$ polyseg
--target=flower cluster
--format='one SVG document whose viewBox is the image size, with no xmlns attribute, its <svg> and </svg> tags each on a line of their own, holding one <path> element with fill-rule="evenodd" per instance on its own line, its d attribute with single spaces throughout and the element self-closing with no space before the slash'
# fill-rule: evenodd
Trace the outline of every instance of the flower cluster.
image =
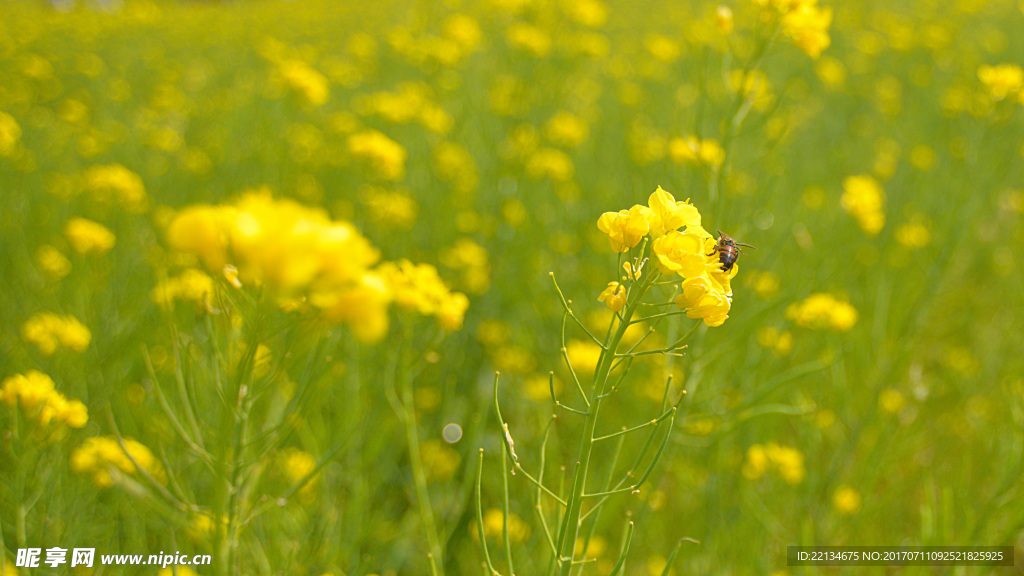
<svg viewBox="0 0 1024 576">
<path fill-rule="evenodd" d="M 778 19 L 781 25 L 782 32 L 802 51 L 813 58 L 817 58 L 829 46 L 831 42 L 828 30 L 832 20 L 832 9 L 818 7 L 818 0 L 753 0 L 764 9 L 765 17 L 772 20 Z"/>
<path fill-rule="evenodd" d="M 1003 100 L 1009 97 L 1016 97 L 1024 106 L 1024 69 L 1014 64 L 1001 64 L 996 66 L 982 65 L 978 71 L 978 77 L 985 86 L 991 98 L 997 101 Z"/>
<path fill-rule="evenodd" d="M 72 428 L 83 428 L 89 420 L 86 406 L 78 400 L 69 400 L 55 389 L 54 381 L 47 375 L 34 369 L 24 374 L 19 374 L 6 378 L 0 387 L 0 401 L 10 406 L 18 405 L 26 416 L 42 428 L 52 424 L 56 427 L 65 426 Z"/>
<path fill-rule="evenodd" d="M 884 198 L 884 192 L 880 184 L 870 176 L 848 176 L 843 183 L 843 193 L 840 200 L 841 205 L 857 222 L 860 228 L 868 235 L 877 235 L 885 225 Z"/>
<path fill-rule="evenodd" d="M 67 348 L 75 352 L 81 352 L 87 349 L 91 339 L 91 333 L 87 327 L 71 315 L 59 315 L 47 312 L 41 312 L 30 317 L 22 326 L 22 338 L 37 347 L 43 355 L 50 356 L 60 347 Z"/>
<path fill-rule="evenodd" d="M 146 446 L 128 437 L 123 438 L 124 447 L 112 436 L 88 438 L 70 454 L 70 466 L 74 472 L 88 475 L 99 489 L 113 487 L 116 479 L 123 475 L 137 475 L 136 464 L 144 470 L 157 482 L 162 484 L 166 483 L 166 474 L 160 462 Z"/>
<path fill-rule="evenodd" d="M 196 269 L 186 269 L 179 275 L 161 281 L 151 292 L 151 300 L 160 307 L 164 309 L 170 309 L 175 301 L 184 301 L 196 303 L 208 311 L 212 308 L 211 299 L 214 289 L 213 279 L 205 273 Z"/>
<path fill-rule="evenodd" d="M 178 213 L 167 227 L 167 241 L 173 249 L 196 257 L 214 276 L 230 270 L 230 280 L 239 285 L 265 286 L 286 309 L 311 308 L 329 321 L 348 323 L 359 339 L 372 342 L 384 337 L 388 327 L 388 306 L 393 301 L 400 306 L 415 309 L 422 314 L 436 316 L 443 328 L 459 330 L 468 301 L 463 294 L 449 292 L 433 267 L 405 262 L 379 264 L 379 251 L 349 223 L 331 220 L 323 210 L 309 208 L 290 200 L 272 198 L 267 190 L 246 193 L 232 204 L 191 206 Z M 166 304 L 175 299 L 201 301 L 209 291 L 202 273 L 187 273 L 162 283 L 152 295 L 158 303 Z"/>
<path fill-rule="evenodd" d="M 469 304 L 467 297 L 459 292 L 450 292 L 434 267 L 427 264 L 415 264 L 407 260 L 401 260 L 395 263 L 385 262 L 377 269 L 391 289 L 393 300 L 396 306 L 415 311 L 424 316 L 435 316 L 442 327 L 450 331 L 458 330 L 462 327 L 463 317 Z"/>
<path fill-rule="evenodd" d="M 407 152 L 400 144 L 381 132 L 370 129 L 352 134 L 348 139 L 348 149 L 351 155 L 366 164 L 379 179 L 391 181 L 400 180 L 405 177 Z"/>
<path fill-rule="evenodd" d="M 116 204 L 122 206 L 130 212 L 143 212 L 147 206 L 148 200 L 143 182 L 140 176 L 120 164 L 91 166 L 84 174 L 83 178 L 85 187 L 97 201 L 108 204 Z"/>
<path fill-rule="evenodd" d="M 19 143 L 21 135 L 21 128 L 13 117 L 4 112 L 0 111 L 0 157 L 12 156 L 15 152 Z"/>
<path fill-rule="evenodd" d="M 856 324 L 858 317 L 857 310 L 847 302 L 839 299 L 829 293 L 815 293 L 800 302 L 794 303 L 788 306 L 786 312 L 787 317 L 803 328 L 816 329 L 830 329 L 840 332 L 848 331 Z"/>
<path fill-rule="evenodd" d="M 73 217 L 65 224 L 64 235 L 73 251 L 81 255 L 102 255 L 112 249 L 116 241 L 116 237 L 108 228 L 97 222 L 81 217 Z"/>
<path fill-rule="evenodd" d="M 648 206 L 637 205 L 628 210 L 603 214 L 598 221 L 598 228 L 607 234 L 613 250 L 620 253 L 626 252 L 637 245 L 646 236 L 652 238 L 651 251 L 660 272 L 666 274 L 677 274 L 683 278 L 681 292 L 675 299 L 676 304 L 687 312 L 687 317 L 703 319 L 708 326 L 718 326 L 724 323 L 731 306 L 731 279 L 739 270 L 735 265 L 728 271 L 723 271 L 716 248 L 716 241 L 701 225 L 701 216 L 695 207 L 687 201 L 676 201 L 671 194 L 659 187 L 649 198 Z M 621 309 L 626 300 L 621 286 L 611 282 L 599 298 L 612 310 Z"/>
<path fill-rule="evenodd" d="M 755 444 L 749 447 L 742 470 L 744 477 L 753 480 L 762 476 L 769 471 L 773 471 L 789 484 L 796 485 L 802 482 L 806 474 L 803 454 L 797 449 L 787 446 L 780 445 L 774 442 L 770 442 L 766 444 Z"/>
<path fill-rule="evenodd" d="M 731 280 L 739 270 L 734 264 L 728 271 L 722 270 L 715 239 L 701 225 L 701 216 L 697 209 L 687 201 L 678 201 L 669 193 L 659 187 L 649 198 L 648 206 L 636 205 L 628 210 L 604 213 L 598 220 L 598 228 L 608 235 L 611 246 L 615 252 L 624 253 L 637 246 L 644 237 L 651 238 L 651 251 L 659 271 L 664 274 L 676 274 L 683 278 L 680 293 L 674 302 L 692 319 L 703 319 L 708 326 L 719 326 L 724 322 L 731 307 Z M 613 282 L 602 292 L 600 300 L 613 310 L 621 309 L 626 299 L 621 286 Z"/>
</svg>

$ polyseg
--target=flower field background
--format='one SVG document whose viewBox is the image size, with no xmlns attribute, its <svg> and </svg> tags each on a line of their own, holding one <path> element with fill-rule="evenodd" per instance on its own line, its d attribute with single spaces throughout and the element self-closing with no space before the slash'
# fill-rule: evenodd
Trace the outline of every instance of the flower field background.
<svg viewBox="0 0 1024 576">
<path fill-rule="evenodd" d="M 1024 138 L 1024 4 L 1008 1 L 819 4 L 810 0 L 742 0 L 728 5 L 690 1 L 514 0 L 346 3 L 315 0 L 220 3 L 127 1 L 116 9 L 55 10 L 47 4 L 16 0 L 0 6 L 0 576 L 29 573 L 13 564 L 19 548 L 95 547 L 100 554 L 212 554 L 197 574 L 486 574 L 485 561 L 507 574 L 554 574 L 553 544 L 537 512 L 557 518 L 556 503 L 503 459 L 512 454 L 558 496 L 569 494 L 582 418 L 552 402 L 581 407 L 602 351 L 587 333 L 602 334 L 626 300 L 612 285 L 642 271 L 617 254 L 633 248 L 602 214 L 655 201 L 658 187 L 700 209 L 695 226 L 749 243 L 732 274 L 728 306 L 631 325 L 621 341 L 638 350 L 665 349 L 687 337 L 679 353 L 638 355 L 628 385 L 602 406 L 602 434 L 641 424 L 676 399 L 659 458 L 643 486 L 597 509 L 576 541 L 577 574 L 799 574 L 786 566 L 786 545 L 1014 545 L 1024 559 Z M 612 458 L 597 458 L 592 477 L 611 481 L 619 456 L 646 452 L 641 438 L 623 434 Z M 44 566 L 30 573 L 153 573 L 155 568 L 76 570 Z"/>
</svg>

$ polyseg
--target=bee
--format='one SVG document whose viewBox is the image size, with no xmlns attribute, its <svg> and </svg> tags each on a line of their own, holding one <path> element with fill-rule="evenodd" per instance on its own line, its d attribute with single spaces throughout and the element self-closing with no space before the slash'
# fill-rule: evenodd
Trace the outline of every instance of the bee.
<svg viewBox="0 0 1024 576">
<path fill-rule="evenodd" d="M 743 246 L 754 249 L 757 248 L 745 243 L 737 242 L 726 234 L 719 230 L 720 235 L 714 252 L 708 255 L 718 254 L 721 265 L 721 270 L 727 272 L 732 268 L 740 254 L 745 254 L 738 246 Z"/>
</svg>

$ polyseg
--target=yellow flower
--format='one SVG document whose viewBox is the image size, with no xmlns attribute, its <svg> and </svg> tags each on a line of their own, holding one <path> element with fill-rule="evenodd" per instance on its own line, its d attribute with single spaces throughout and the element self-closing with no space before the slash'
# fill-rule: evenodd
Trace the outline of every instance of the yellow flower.
<svg viewBox="0 0 1024 576">
<path fill-rule="evenodd" d="M 91 334 L 88 328 L 74 317 L 69 315 L 63 316 L 46 312 L 40 312 L 29 318 L 22 326 L 22 336 L 24 340 L 36 346 L 44 356 L 51 356 L 57 349 L 59 345 L 76 352 L 82 352 L 87 349 L 91 339 Z"/>
<path fill-rule="evenodd" d="M 546 56 L 550 51 L 552 42 L 550 35 L 538 27 L 520 21 L 509 26 L 506 32 L 506 36 L 508 41 L 511 46 L 525 51 L 537 57 L 542 58 Z"/>
<path fill-rule="evenodd" d="M 676 201 L 673 195 L 658 186 L 656 190 L 649 198 L 648 204 L 652 214 L 650 221 L 650 232 L 652 236 L 657 237 L 661 236 L 667 232 L 686 225 L 688 233 L 692 227 L 701 228 L 701 216 L 696 208 L 687 201 Z"/>
<path fill-rule="evenodd" d="M 652 250 L 658 261 L 659 266 L 663 272 L 668 273 L 676 272 L 685 278 L 693 278 L 704 274 L 709 257 L 709 241 L 713 244 L 714 240 L 708 233 L 698 226 L 688 226 L 685 232 L 671 230 L 663 236 L 656 238 L 652 244 Z"/>
<path fill-rule="evenodd" d="M 707 326 L 712 327 L 721 326 L 728 317 L 728 313 L 731 307 L 731 299 L 715 281 L 704 275 L 685 280 L 682 284 L 682 293 L 675 298 L 675 303 L 682 309 L 686 310 L 687 317 L 693 319 L 702 319 Z"/>
<path fill-rule="evenodd" d="M 38 248 L 36 252 L 36 263 L 41 272 L 47 277 L 52 280 L 58 280 L 66 276 L 70 273 L 72 265 L 66 256 L 55 247 L 48 245 L 43 245 Z"/>
<path fill-rule="evenodd" d="M 717 140 L 713 139 L 701 140 L 693 136 L 672 138 L 668 143 L 668 155 L 674 162 L 703 165 L 716 169 L 724 162 L 725 152 Z"/>
<path fill-rule="evenodd" d="M 458 469 L 461 459 L 460 453 L 441 439 L 431 439 L 422 443 L 420 447 L 420 457 L 429 478 L 434 481 L 444 481 L 450 479 Z"/>
<path fill-rule="evenodd" d="M 485 536 L 490 539 L 497 539 L 501 537 L 504 532 L 505 517 L 501 509 L 492 508 L 485 512 L 483 520 Z M 529 525 L 513 513 L 509 513 L 508 520 L 508 525 L 509 539 L 513 542 L 523 542 L 528 539 L 531 531 Z"/>
<path fill-rule="evenodd" d="M 278 459 L 280 472 L 288 483 L 293 485 L 305 479 L 316 470 L 317 462 L 313 455 L 293 447 L 289 447 L 282 451 Z M 315 489 L 318 478 L 314 476 L 301 487 L 299 494 L 307 497 L 311 495 Z"/>
<path fill-rule="evenodd" d="M 567 343 L 566 350 L 566 355 L 576 374 L 581 377 L 588 377 L 594 373 L 602 351 L 601 347 L 592 341 L 585 341 L 577 339 L 572 339 Z"/>
<path fill-rule="evenodd" d="M 211 297 L 213 293 L 214 286 L 212 278 L 199 270 L 189 269 L 175 277 L 169 278 L 159 283 L 152 291 L 150 297 L 155 304 L 165 309 L 170 309 L 176 300 L 186 301 L 201 304 L 206 311 L 211 309 Z"/>
<path fill-rule="evenodd" d="M 727 35 L 732 32 L 734 25 L 734 19 L 732 10 L 727 6 L 723 5 L 719 5 L 716 9 L 715 19 L 717 28 L 722 35 Z"/>
<path fill-rule="evenodd" d="M 436 316 L 444 329 L 453 331 L 461 328 L 464 314 L 469 304 L 468 299 L 463 294 L 450 292 L 434 267 L 427 264 L 416 265 L 405 259 L 396 263 L 387 262 L 381 265 L 378 270 L 388 285 L 396 306 L 417 311 L 419 314 Z"/>
<path fill-rule="evenodd" d="M 405 175 L 405 164 L 407 156 L 406 150 L 398 143 L 379 131 L 373 130 L 367 130 L 350 135 L 348 139 L 348 150 L 356 158 L 366 162 L 375 173 L 382 179 L 392 181 L 401 180 Z"/>
<path fill-rule="evenodd" d="M 17 148 L 21 135 L 21 128 L 12 116 L 4 112 L 0 111 L 0 157 L 8 157 L 13 155 Z"/>
<path fill-rule="evenodd" d="M 650 228 L 649 222 L 651 217 L 651 210 L 647 207 L 638 205 L 628 210 L 622 210 L 618 212 L 609 212 L 602 214 L 598 221 L 598 228 L 609 236 L 609 241 L 614 252 L 623 253 L 634 247 L 639 243 L 643 236 L 647 234 Z"/>
<path fill-rule="evenodd" d="M 530 155 L 526 162 L 525 168 L 528 175 L 534 178 L 549 178 L 558 182 L 565 182 L 572 178 L 575 168 L 570 156 L 561 150 L 550 148 L 540 148 Z"/>
<path fill-rule="evenodd" d="M 84 255 L 102 255 L 109 251 L 115 244 L 115 236 L 109 229 L 94 221 L 79 217 L 73 217 L 65 225 L 64 234 L 71 247 L 76 253 Z"/>
<path fill-rule="evenodd" d="M 906 403 L 906 396 L 897 390 L 893 389 L 886 389 L 879 394 L 878 401 L 879 408 L 883 411 L 892 414 L 898 414 Z"/>
<path fill-rule="evenodd" d="M 978 77 L 985 86 L 993 100 L 999 101 L 1024 91 L 1024 71 L 1020 66 L 1013 64 L 1001 64 L 994 66 L 981 66 L 978 71 Z"/>
<path fill-rule="evenodd" d="M 833 495 L 833 505 L 837 512 L 843 515 L 852 515 L 857 513 L 861 507 L 861 495 L 856 489 L 846 485 L 842 485 L 837 487 Z"/>
<path fill-rule="evenodd" d="M 772 442 L 763 445 L 755 444 L 748 448 L 746 458 L 741 471 L 745 478 L 752 480 L 757 479 L 769 471 L 773 471 L 787 483 L 793 485 L 801 484 L 806 474 L 806 470 L 804 462 L 804 455 L 797 449 Z"/>
<path fill-rule="evenodd" d="M 545 136 L 551 141 L 556 144 L 570 148 L 574 148 L 578 146 L 587 139 L 589 131 L 587 124 L 579 117 L 568 112 L 561 111 L 549 119 L 545 127 Z"/>
<path fill-rule="evenodd" d="M 607 287 L 599 296 L 598 301 L 604 302 L 609 309 L 616 312 L 620 311 L 626 305 L 626 292 L 625 287 L 619 284 L 619 282 L 613 281 L 608 283 Z"/>
<path fill-rule="evenodd" d="M 878 234 L 884 226 L 885 222 L 884 203 L 884 192 L 878 182 L 870 176 L 848 176 L 843 183 L 844 191 L 840 200 L 841 205 L 857 222 L 860 228 L 866 233 L 873 236 Z"/>
<path fill-rule="evenodd" d="M 84 182 L 86 189 L 90 191 L 95 199 L 108 204 L 117 203 L 130 212 L 140 212 L 144 210 L 148 202 L 143 181 L 138 175 L 119 164 L 92 166 L 84 173 Z"/>
<path fill-rule="evenodd" d="M 75 472 L 89 476 L 97 488 L 108 488 L 114 485 L 122 474 L 131 476 L 137 474 L 136 463 L 156 481 L 162 484 L 166 482 L 166 475 L 161 464 L 147 447 L 128 437 L 123 438 L 124 450 L 113 436 L 90 437 L 72 452 L 70 458 L 71 469 Z"/>
<path fill-rule="evenodd" d="M 292 60 L 282 62 L 279 67 L 279 73 L 285 84 L 303 97 L 305 101 L 314 106 L 320 106 L 328 101 L 330 93 L 328 81 L 323 75 L 304 62 Z"/>
<path fill-rule="evenodd" d="M 384 228 L 394 228 L 409 229 L 416 221 L 418 210 L 418 206 L 415 200 L 409 194 L 399 191 L 390 191 L 372 186 L 364 195 L 363 202 L 368 209 L 370 218 L 377 224 Z"/>
<path fill-rule="evenodd" d="M 166 236 L 169 246 L 178 251 L 194 254 L 199 257 L 208 270 L 221 271 L 228 262 L 227 257 L 228 236 L 227 221 L 231 215 L 230 210 L 207 205 L 199 205 L 185 208 L 176 215 L 167 227 Z"/>
<path fill-rule="evenodd" d="M 895 232 L 895 238 L 898 243 L 906 248 L 915 249 L 923 248 L 929 244 L 931 240 L 931 233 L 928 227 L 924 222 L 922 218 L 917 218 L 903 224 L 898 227 Z"/>
<path fill-rule="evenodd" d="M 797 7 L 783 16 L 782 23 L 784 32 L 799 49 L 812 58 L 817 58 L 831 43 L 828 31 L 832 18 L 832 8 L 823 9 L 816 6 L 817 0 L 800 0 Z"/>
<path fill-rule="evenodd" d="M 798 325 L 805 328 L 816 329 L 830 329 L 841 332 L 848 331 L 856 324 L 858 317 L 856 309 L 848 303 L 838 299 L 829 293 L 814 293 L 801 302 L 791 304 L 786 311 L 786 315 Z"/>
</svg>

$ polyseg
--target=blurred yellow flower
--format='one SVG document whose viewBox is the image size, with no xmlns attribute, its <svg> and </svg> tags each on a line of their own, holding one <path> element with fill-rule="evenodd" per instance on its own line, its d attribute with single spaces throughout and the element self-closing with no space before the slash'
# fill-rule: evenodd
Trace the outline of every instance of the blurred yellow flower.
<svg viewBox="0 0 1024 576">
<path fill-rule="evenodd" d="M 432 481 L 447 481 L 457 472 L 461 459 L 460 453 L 441 439 L 430 439 L 420 444 L 420 457 L 427 474 Z"/>
<path fill-rule="evenodd" d="M 720 5 L 716 8 L 715 17 L 715 21 L 718 31 L 723 35 L 727 35 L 732 32 L 734 25 L 734 20 L 733 11 L 728 6 Z"/>
<path fill-rule="evenodd" d="M 789 484 L 796 485 L 802 482 L 806 474 L 804 462 L 804 455 L 799 450 L 773 442 L 751 445 L 748 449 L 745 461 L 741 470 L 744 477 L 751 480 L 759 478 L 771 470 Z"/>
<path fill-rule="evenodd" d="M 109 251 L 115 244 L 116 239 L 113 233 L 106 227 L 94 221 L 79 217 L 73 217 L 65 224 L 64 234 L 74 252 L 83 255 L 102 255 Z"/>
<path fill-rule="evenodd" d="M 851 515 L 855 514 L 860 510 L 862 498 L 860 492 L 854 488 L 846 485 L 842 485 L 837 487 L 833 495 L 833 505 L 837 512 L 843 515 Z"/>
<path fill-rule="evenodd" d="M 131 212 L 142 212 L 147 206 L 148 200 L 142 179 L 135 173 L 119 164 L 91 166 L 84 174 L 84 186 L 97 201 L 109 204 L 117 204 Z"/>
<path fill-rule="evenodd" d="M 18 405 L 27 417 L 35 421 L 37 425 L 44 427 L 50 425 L 74 428 L 83 428 L 88 421 L 88 412 L 86 406 L 78 400 L 69 400 L 55 389 L 55 384 L 49 376 L 36 370 L 32 370 L 23 375 L 19 374 L 6 378 L 0 386 L 0 401 L 10 406 Z"/>
<path fill-rule="evenodd" d="M 405 164 L 407 157 L 407 152 L 400 144 L 379 131 L 373 130 L 367 130 L 350 135 L 348 139 L 348 149 L 352 156 L 367 163 L 378 177 L 385 180 L 394 181 L 402 179 L 405 175 Z"/>
<path fill-rule="evenodd" d="M 886 217 L 884 210 L 884 192 L 878 182 L 870 176 L 848 176 L 843 183 L 844 191 L 840 200 L 841 205 L 857 222 L 860 228 L 867 234 L 873 236 L 878 234 L 884 226 Z"/>
<path fill-rule="evenodd" d="M 485 511 L 483 520 L 485 537 L 489 539 L 500 539 L 504 533 L 505 518 L 501 509 L 492 508 Z M 529 537 L 531 532 L 530 526 L 515 514 L 510 512 L 508 516 L 508 531 L 510 541 L 517 543 L 526 541 Z"/>
<path fill-rule="evenodd" d="M 121 475 L 137 475 L 136 464 L 144 470 L 157 482 L 162 484 L 166 483 L 166 475 L 161 464 L 147 447 L 128 437 L 123 438 L 124 450 L 113 436 L 91 437 L 73 450 L 70 456 L 70 466 L 74 472 L 87 475 L 98 488 L 108 488 L 113 486 Z"/>
<path fill-rule="evenodd" d="M 565 353 L 576 374 L 582 378 L 593 375 L 602 352 L 602 348 L 594 342 L 589 340 L 585 341 L 577 339 L 571 339 L 566 345 Z"/>
<path fill-rule="evenodd" d="M 668 143 L 668 155 L 674 162 L 681 163 L 700 164 L 716 170 L 725 160 L 725 152 L 717 140 L 711 139 L 702 140 L 690 135 L 684 138 L 679 137 L 671 139 Z"/>
<path fill-rule="evenodd" d="M 428 264 L 414 264 L 406 259 L 395 263 L 385 262 L 378 269 L 390 292 L 394 302 L 397 306 L 415 311 L 424 316 L 435 316 L 445 330 L 457 330 L 461 328 L 464 314 L 468 306 L 468 300 L 463 294 L 450 292 L 434 267 Z"/>
<path fill-rule="evenodd" d="M 551 49 L 552 41 L 550 35 L 539 27 L 521 21 L 517 21 L 510 25 L 506 31 L 506 37 L 510 45 L 515 48 L 519 49 L 539 58 L 543 58 L 547 56 Z"/>
<path fill-rule="evenodd" d="M 43 355 L 50 356 L 61 346 L 76 352 L 82 352 L 87 349 L 91 339 L 91 334 L 88 328 L 74 317 L 69 315 L 59 315 L 47 312 L 40 312 L 29 318 L 22 326 L 21 334 L 25 341 L 37 347 Z"/>
<path fill-rule="evenodd" d="M 790 304 L 786 310 L 786 315 L 798 325 L 804 328 L 815 329 L 830 329 L 840 332 L 848 331 L 856 324 L 858 317 L 856 309 L 846 301 L 840 300 L 828 293 L 815 293 L 800 302 Z"/>
<path fill-rule="evenodd" d="M 985 65 L 980 67 L 978 71 L 978 77 L 987 90 L 990 97 L 994 100 L 999 101 L 1020 94 L 1024 88 L 1024 70 L 1019 65 L 1006 63 L 993 66 Z"/>
<path fill-rule="evenodd" d="M 37 267 L 45 276 L 51 280 L 58 280 L 66 276 L 70 273 L 72 266 L 70 260 L 60 251 L 56 248 L 50 245 L 42 245 L 37 250 L 35 255 Z"/>
<path fill-rule="evenodd" d="M 896 240 L 901 246 L 912 249 L 918 249 L 927 246 L 931 241 L 931 232 L 924 215 L 919 214 L 914 216 L 907 222 L 900 225 L 896 230 L 894 236 Z"/>
<path fill-rule="evenodd" d="M 289 60 L 279 63 L 278 72 L 285 85 L 299 94 L 308 103 L 314 106 L 320 106 L 328 101 L 330 94 L 330 90 L 327 78 L 304 62 L 296 60 Z"/>
<path fill-rule="evenodd" d="M 202 306 L 204 310 L 212 310 L 211 298 L 213 294 L 214 286 L 212 278 L 201 271 L 194 269 L 187 269 L 177 276 L 163 280 L 152 290 L 150 296 L 152 301 L 158 306 L 164 309 L 171 309 L 176 300 L 191 302 Z"/>
<path fill-rule="evenodd" d="M 561 150 L 545 147 L 537 150 L 528 157 L 525 167 L 527 174 L 534 178 L 549 178 L 558 182 L 564 182 L 571 179 L 575 171 L 575 167 L 570 156 Z"/>
<path fill-rule="evenodd" d="M 21 135 L 21 129 L 19 125 L 12 116 L 4 112 L 0 111 L 0 157 L 7 157 L 13 155 L 17 148 Z"/>
<path fill-rule="evenodd" d="M 881 410 L 890 414 L 896 414 L 900 412 L 906 403 L 906 396 L 897 390 L 893 389 L 887 389 L 878 394 L 878 405 Z"/>
<path fill-rule="evenodd" d="M 378 225 L 386 229 L 389 228 L 408 229 L 415 223 L 418 213 L 418 204 L 408 193 L 400 191 L 391 191 L 376 187 L 370 187 L 363 193 L 363 203 L 368 209 L 370 218 Z"/>
<path fill-rule="evenodd" d="M 555 144 L 569 148 L 575 148 L 587 139 L 589 133 L 589 129 L 585 121 L 578 116 L 565 111 L 560 111 L 549 119 L 544 130 L 546 138 Z"/>
</svg>

